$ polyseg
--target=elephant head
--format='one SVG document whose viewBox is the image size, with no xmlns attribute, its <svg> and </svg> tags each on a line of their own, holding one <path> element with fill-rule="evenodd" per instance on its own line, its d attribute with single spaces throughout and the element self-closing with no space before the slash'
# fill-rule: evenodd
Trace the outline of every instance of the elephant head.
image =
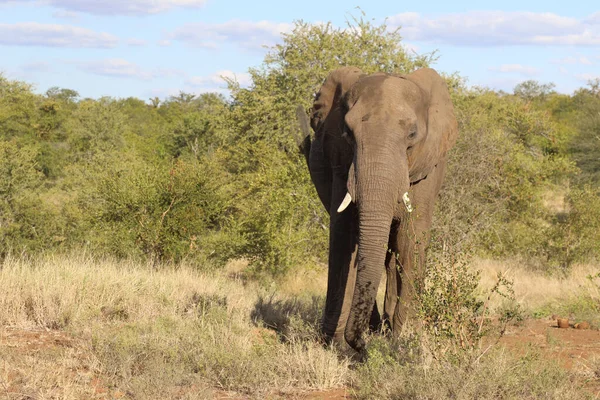
<svg viewBox="0 0 600 400">
<path fill-rule="evenodd" d="M 411 206 L 408 194 L 410 187 L 427 178 L 436 165 L 443 160 L 457 138 L 457 124 L 448 90 L 444 80 L 432 69 L 426 68 L 407 75 L 393 75 L 382 73 L 366 75 L 355 67 L 344 67 L 332 72 L 323 85 L 315 100 L 311 122 L 317 139 L 322 138 L 323 153 L 331 168 L 331 173 L 345 180 L 347 193 L 344 200 L 330 208 L 330 214 L 349 212 L 347 208 L 352 202 L 358 219 L 358 249 L 356 259 L 356 281 L 345 332 L 346 341 L 357 351 L 364 346 L 360 335 L 368 326 L 385 261 L 389 235 L 393 220 L 408 218 Z M 334 194 L 329 199 L 343 198 Z M 322 194 L 313 175 L 317 190 Z M 314 163 L 310 167 L 313 174 Z"/>
</svg>

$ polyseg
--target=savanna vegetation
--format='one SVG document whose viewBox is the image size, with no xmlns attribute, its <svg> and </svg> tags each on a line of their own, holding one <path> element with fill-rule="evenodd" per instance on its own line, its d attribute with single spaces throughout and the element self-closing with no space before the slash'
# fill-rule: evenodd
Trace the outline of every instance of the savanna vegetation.
<svg viewBox="0 0 600 400">
<path fill-rule="evenodd" d="M 187 261 L 214 268 L 233 258 L 248 258 L 255 269 L 280 276 L 293 269 L 325 261 L 326 213 L 320 208 L 295 142 L 299 131 L 295 115 L 296 106 L 311 107 L 312 96 L 329 71 L 340 65 L 355 65 L 367 72 L 382 71 L 401 73 L 434 64 L 437 54 L 415 55 L 401 47 L 401 34 L 358 20 L 345 31 L 326 25 L 296 24 L 294 31 L 268 53 L 263 64 L 250 70 L 253 83 L 245 89 L 230 80 L 231 98 L 211 93 L 198 95 L 184 93 L 166 100 L 126 98 L 81 99 L 73 89 L 52 88 L 40 96 L 29 83 L 0 78 L 1 193 L 0 254 L 32 254 L 85 249 L 92 254 L 170 262 Z M 460 125 L 460 139 L 453 153 L 437 215 L 436 236 L 443 246 L 460 246 L 486 256 L 518 257 L 545 268 L 566 268 L 572 263 L 600 254 L 600 238 L 595 235 L 599 212 L 596 187 L 600 178 L 599 129 L 600 92 L 596 81 L 570 95 L 554 93 L 551 85 L 528 81 L 517 86 L 513 94 L 465 86 L 465 79 L 456 74 L 447 76 Z"/>
<path fill-rule="evenodd" d="M 534 303 L 519 303 L 522 277 L 535 292 L 533 280 L 560 282 L 600 258 L 600 82 L 594 81 L 568 95 L 554 92 L 552 83 L 524 82 L 508 93 L 468 86 L 460 73 L 446 74 L 459 124 L 459 139 L 451 154 L 444 189 L 438 202 L 430 252 L 431 266 L 419 293 L 423 327 L 394 340 L 373 336 L 366 360 L 360 363 L 320 344 L 317 329 L 324 293 L 322 277 L 327 254 L 328 218 L 316 196 L 303 157 L 298 153 L 296 107 L 310 108 L 314 93 L 330 70 L 342 65 L 356 65 L 366 72 L 404 73 L 435 64 L 438 54 L 416 54 L 402 47 L 401 33 L 362 19 L 352 21 L 344 29 L 300 22 L 266 56 L 262 65 L 249 70 L 253 83 L 246 88 L 228 80 L 231 95 L 182 93 L 167 99 L 81 98 L 74 88 L 52 88 L 40 95 L 31 84 L 0 77 L 0 260 L 0 326 L 56 328 L 83 339 L 93 355 L 84 367 L 101 375 L 108 388 L 130 398 L 150 398 L 188 388 L 179 398 L 212 397 L 216 388 L 258 398 L 346 386 L 358 398 L 468 399 L 572 398 L 587 395 L 580 390 L 590 376 L 573 375 L 531 354 L 513 356 L 482 344 L 523 316 L 545 316 L 554 312 L 558 298 L 567 312 L 599 313 L 598 276 L 589 268 L 574 288 L 589 287 L 572 299 L 559 289 L 552 299 L 534 297 Z M 520 271 L 513 282 L 501 275 L 482 288 L 474 260 L 508 260 Z M 9 393 L 10 367 L 18 359 L 5 352 L 0 370 L 0 393 Z M 85 387 L 73 384 L 63 398 L 89 398 Z M 37 388 L 61 384 L 39 378 Z M 232 265 L 245 266 L 232 272 Z"/>
</svg>

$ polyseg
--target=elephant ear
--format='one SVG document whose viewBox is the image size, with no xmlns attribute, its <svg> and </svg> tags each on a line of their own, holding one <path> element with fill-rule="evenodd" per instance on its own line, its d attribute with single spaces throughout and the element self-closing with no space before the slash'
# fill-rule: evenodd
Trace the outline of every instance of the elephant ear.
<svg viewBox="0 0 600 400">
<path fill-rule="evenodd" d="M 426 177 L 431 171 L 446 155 L 456 141 L 458 134 L 458 128 L 448 88 L 445 81 L 435 70 L 428 68 L 423 68 L 403 77 L 418 85 L 424 93 L 427 112 L 426 120 L 427 130 L 427 135 L 424 141 L 416 148 L 409 160 L 411 182 L 415 182 Z"/>
<path fill-rule="evenodd" d="M 344 96 L 353 85 L 363 74 L 361 70 L 355 67 L 341 67 L 331 72 L 325 80 L 315 98 L 311 114 L 311 125 L 317 136 L 324 133 L 333 134 L 340 137 L 343 132 L 344 116 L 344 111 L 341 106 Z"/>
</svg>

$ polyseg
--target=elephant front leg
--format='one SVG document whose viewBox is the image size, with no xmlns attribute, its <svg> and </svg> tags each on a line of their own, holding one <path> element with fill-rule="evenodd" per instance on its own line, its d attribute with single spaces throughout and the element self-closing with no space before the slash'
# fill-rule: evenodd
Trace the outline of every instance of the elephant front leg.
<svg viewBox="0 0 600 400">
<path fill-rule="evenodd" d="M 355 218 L 356 210 L 353 204 L 341 214 L 331 213 L 330 233 L 329 266 L 326 302 L 322 325 L 322 330 L 327 339 L 340 344 L 345 344 L 344 333 L 350 310 L 356 278 L 356 260 L 357 246 L 355 230 Z"/>
</svg>

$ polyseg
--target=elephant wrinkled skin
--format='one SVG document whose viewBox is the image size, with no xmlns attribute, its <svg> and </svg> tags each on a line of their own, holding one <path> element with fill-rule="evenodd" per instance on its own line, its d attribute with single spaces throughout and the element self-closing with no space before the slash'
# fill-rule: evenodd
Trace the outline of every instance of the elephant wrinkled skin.
<svg viewBox="0 0 600 400">
<path fill-rule="evenodd" d="M 424 68 L 407 75 L 393 75 L 382 73 L 367 75 L 354 67 L 344 67 L 331 72 L 315 97 L 310 120 L 314 135 L 312 141 L 306 126 L 301 148 L 305 154 L 312 179 L 320 199 L 330 215 L 330 236 L 328 285 L 322 329 L 327 338 L 341 344 L 347 343 L 358 352 L 365 346 L 361 335 L 369 326 L 374 327 L 381 323 L 375 300 L 383 269 L 387 274 L 383 321 L 394 330 L 399 330 L 411 313 L 411 300 L 414 295 L 413 277 L 423 266 L 435 200 L 442 184 L 448 151 L 456 141 L 457 125 L 449 93 L 444 80 L 432 69 Z"/>
</svg>

